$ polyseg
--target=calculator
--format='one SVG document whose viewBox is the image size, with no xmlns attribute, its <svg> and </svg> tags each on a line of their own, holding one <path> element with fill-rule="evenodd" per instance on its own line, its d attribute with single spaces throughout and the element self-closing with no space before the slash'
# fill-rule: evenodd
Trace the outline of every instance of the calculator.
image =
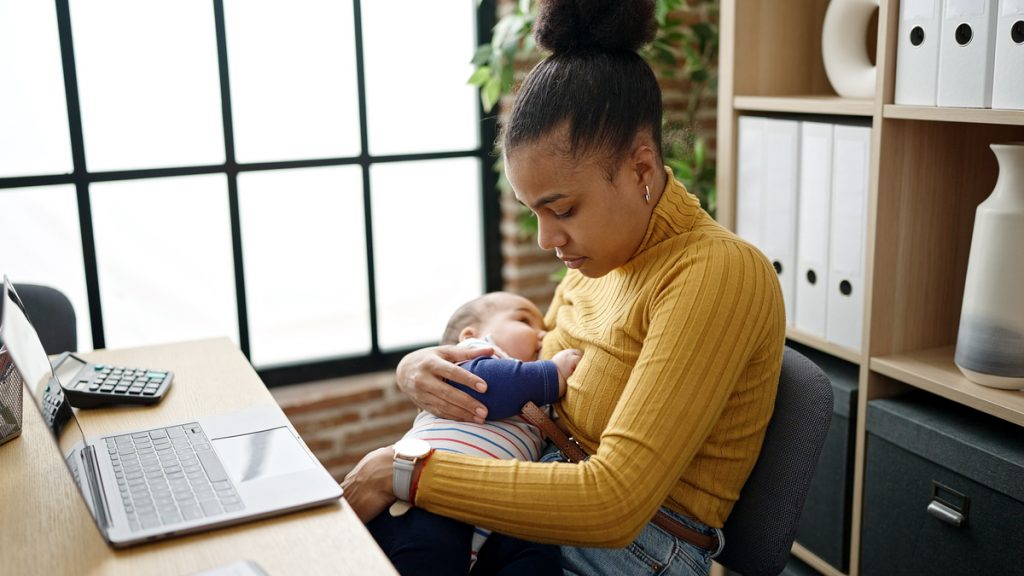
<svg viewBox="0 0 1024 576">
<path fill-rule="evenodd" d="M 65 353 L 60 355 L 54 363 L 54 374 L 60 385 L 68 402 L 74 407 L 87 408 L 116 404 L 134 404 L 139 405 L 154 404 L 162 400 L 173 381 L 173 372 L 163 370 L 89 363 L 71 353 Z"/>
</svg>

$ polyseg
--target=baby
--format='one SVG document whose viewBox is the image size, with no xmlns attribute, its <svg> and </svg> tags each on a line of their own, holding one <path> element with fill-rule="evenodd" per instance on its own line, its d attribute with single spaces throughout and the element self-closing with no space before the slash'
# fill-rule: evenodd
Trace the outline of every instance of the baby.
<svg viewBox="0 0 1024 576">
<path fill-rule="evenodd" d="M 523 404 L 530 399 L 538 405 L 550 404 L 565 393 L 567 379 L 575 369 L 581 357 L 580 350 L 562 350 L 549 361 L 536 361 L 545 332 L 542 315 L 533 303 L 523 297 L 505 292 L 494 292 L 470 301 L 459 308 L 450 319 L 441 343 L 472 347 L 490 347 L 495 355 L 478 357 L 461 365 L 488 383 L 488 393 L 482 395 L 469 388 L 454 384 L 486 404 L 489 420 L 483 424 L 447 420 L 422 411 L 404 437 L 426 440 L 433 449 L 475 456 L 505 459 L 538 460 L 544 448 L 544 439 L 540 430 L 518 415 Z M 467 574 L 475 565 L 477 571 L 491 572 L 500 567 L 515 568 L 515 573 L 561 574 L 558 546 L 537 544 L 498 534 L 416 508 L 409 509 L 400 502 L 390 511 L 386 511 L 368 523 L 368 528 L 400 573 Z"/>
</svg>

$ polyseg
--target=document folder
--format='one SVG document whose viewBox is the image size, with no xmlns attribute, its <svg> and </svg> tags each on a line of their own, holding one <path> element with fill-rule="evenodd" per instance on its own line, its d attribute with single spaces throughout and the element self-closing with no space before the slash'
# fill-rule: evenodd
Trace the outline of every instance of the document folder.
<svg viewBox="0 0 1024 576">
<path fill-rule="evenodd" d="M 786 308 L 787 324 L 792 324 L 795 316 L 796 216 L 799 180 L 799 123 L 795 121 L 764 118 L 739 117 L 739 130 L 737 234 L 758 247 L 771 262 L 779 277 Z"/>
<path fill-rule="evenodd" d="M 830 267 L 828 280 L 826 339 L 856 351 L 861 350 L 865 279 L 865 253 L 871 129 L 867 127 L 838 125 L 834 128 L 833 165 L 829 257 Z"/>
<path fill-rule="evenodd" d="M 940 36 L 942 25 L 942 0 L 903 0 L 900 4 L 900 17 L 898 31 L 896 70 L 895 103 L 903 105 L 918 105 L 935 106 L 937 94 Z"/>
<path fill-rule="evenodd" d="M 832 174 L 833 124 L 801 122 L 799 201 L 798 214 L 795 328 L 824 339 L 826 332 L 830 233 Z"/>
<path fill-rule="evenodd" d="M 998 19 L 996 30 L 992 102 L 992 108 L 1013 109 L 1024 109 L 1024 0 L 1001 0 L 999 4 Z"/>
<path fill-rule="evenodd" d="M 939 75 L 937 101 L 939 106 L 990 108 L 992 104 L 992 87 L 994 64 L 994 46 L 997 16 L 995 3 L 988 0 L 945 0 L 939 57 Z"/>
</svg>

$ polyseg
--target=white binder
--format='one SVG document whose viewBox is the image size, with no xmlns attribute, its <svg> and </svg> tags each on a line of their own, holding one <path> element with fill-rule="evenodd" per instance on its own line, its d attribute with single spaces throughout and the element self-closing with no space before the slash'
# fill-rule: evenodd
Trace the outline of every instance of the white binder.
<svg viewBox="0 0 1024 576">
<path fill-rule="evenodd" d="M 900 17 L 898 31 L 896 70 L 895 104 L 935 106 L 937 93 L 940 37 L 942 26 L 942 0 L 902 0 L 900 4 Z"/>
<path fill-rule="evenodd" d="M 939 54 L 939 70 L 937 100 L 939 106 L 990 108 L 992 104 L 992 85 L 994 65 L 994 46 L 997 14 L 994 0 L 945 0 L 942 18 L 941 42 Z"/>
<path fill-rule="evenodd" d="M 750 117 L 740 117 L 737 194 L 737 234 L 760 249 L 776 269 L 784 297 L 788 325 L 794 322 L 796 254 L 796 216 L 799 176 L 799 125 L 797 121 Z"/>
<path fill-rule="evenodd" d="M 833 124 L 804 122 L 801 126 L 800 165 L 797 244 L 796 297 L 795 328 L 824 339 L 826 331 L 830 236 L 829 232 L 832 179 Z"/>
<path fill-rule="evenodd" d="M 762 182 L 762 237 L 759 245 L 777 272 L 785 303 L 787 325 L 793 325 L 795 318 L 797 204 L 799 195 L 800 123 L 792 120 L 765 119 L 764 124 Z"/>
<path fill-rule="evenodd" d="M 871 131 L 869 127 L 838 125 L 834 127 L 829 262 L 826 331 L 827 340 L 860 352 L 861 346 L 865 283 L 865 250 Z"/>
<path fill-rule="evenodd" d="M 1006 109 L 1024 109 L 1024 0 L 1000 0 L 996 32 L 993 80 L 992 107 Z"/>
<path fill-rule="evenodd" d="M 742 115 L 738 120 L 737 192 L 737 214 L 736 231 L 739 236 L 756 246 L 760 245 L 761 231 L 762 196 L 761 173 L 763 150 L 763 118 Z"/>
</svg>

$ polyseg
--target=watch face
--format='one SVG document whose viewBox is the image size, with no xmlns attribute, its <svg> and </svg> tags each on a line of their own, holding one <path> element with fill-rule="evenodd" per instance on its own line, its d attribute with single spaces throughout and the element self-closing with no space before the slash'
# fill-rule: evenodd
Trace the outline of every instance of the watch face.
<svg viewBox="0 0 1024 576">
<path fill-rule="evenodd" d="M 395 454 L 405 458 L 419 458 L 425 456 L 431 449 L 429 444 L 423 440 L 415 438 L 410 438 L 401 440 L 394 445 Z"/>
</svg>

